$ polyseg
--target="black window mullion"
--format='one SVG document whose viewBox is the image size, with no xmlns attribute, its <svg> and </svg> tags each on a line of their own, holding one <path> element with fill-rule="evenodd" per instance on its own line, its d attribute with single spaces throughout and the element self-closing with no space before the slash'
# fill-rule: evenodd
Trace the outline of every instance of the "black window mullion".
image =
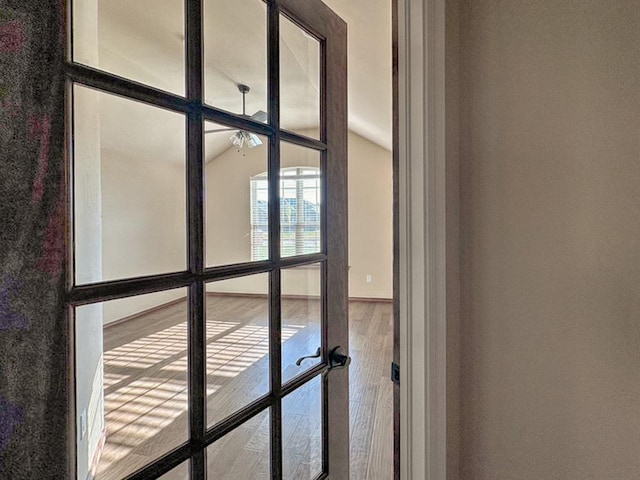
<svg viewBox="0 0 640 480">
<path fill-rule="evenodd" d="M 329 471 L 329 428 L 328 421 L 329 415 L 328 404 L 328 379 L 327 375 L 323 375 L 321 385 L 322 407 L 322 463 L 323 475 Z M 328 287 L 327 262 L 326 260 L 321 263 L 321 325 L 323 350 L 324 352 L 323 357 L 324 361 L 328 363 L 327 353 L 329 348 L 328 339 Z M 325 229 L 320 230 L 324 235 Z M 327 244 L 323 240 L 323 245 Z"/>
<path fill-rule="evenodd" d="M 326 143 L 300 134 L 295 132 L 291 132 L 286 130 L 280 130 L 280 136 L 282 141 L 296 145 L 320 151 L 325 151 L 327 147 Z M 322 115 L 322 109 L 321 112 Z"/>
<path fill-rule="evenodd" d="M 281 404 L 282 392 L 281 317 L 281 273 L 280 269 L 275 269 L 270 276 L 270 333 L 269 337 L 270 353 L 271 360 L 270 365 L 271 370 L 270 375 L 273 401 L 270 418 L 271 456 L 271 478 L 275 480 L 280 480 L 282 477 L 282 409 Z"/>
<path fill-rule="evenodd" d="M 269 259 L 277 263 L 280 259 L 280 139 L 280 124 L 279 79 L 280 75 L 279 68 L 279 10 L 273 1 L 269 4 L 268 23 L 268 80 L 269 102 L 269 122 L 274 132 L 270 139 L 268 157 L 269 211 Z"/>
<path fill-rule="evenodd" d="M 188 115 L 187 136 L 187 145 L 188 265 L 191 274 L 200 275 L 204 272 L 204 153 L 203 113 L 201 106 L 203 102 L 203 0 L 186 0 L 185 24 L 186 38 L 186 73 L 187 99 L 198 108 Z M 190 470 L 192 480 L 206 480 L 206 452 L 205 448 L 206 422 L 206 343 L 205 316 L 205 289 L 203 280 L 196 280 L 189 286 L 189 342 L 188 365 L 189 391 L 189 421 L 190 441 L 195 451 L 191 459 Z"/>
<path fill-rule="evenodd" d="M 76 63 L 66 63 L 64 68 L 67 78 L 78 84 L 116 95 L 180 113 L 186 113 L 192 110 L 192 106 L 187 99 L 178 95 L 113 74 L 99 69 Z"/>
<path fill-rule="evenodd" d="M 205 120 L 211 121 L 223 126 L 251 131 L 251 132 L 266 136 L 273 134 L 273 128 L 269 125 L 250 118 L 244 117 L 242 115 L 228 112 L 224 110 L 208 105 L 202 105 L 201 108 Z"/>
<path fill-rule="evenodd" d="M 206 432 L 206 390 L 205 343 L 204 300 L 204 283 L 196 282 L 190 286 L 189 293 L 189 356 L 188 360 L 189 380 L 189 423 L 190 441 L 194 447 L 195 453 L 191 460 L 191 480 L 206 480 L 206 460 L 204 439 Z"/>
<path fill-rule="evenodd" d="M 280 14 L 277 2 L 269 1 L 268 6 L 267 33 L 268 67 L 269 123 L 274 132 L 270 139 L 268 165 L 269 203 L 269 259 L 279 265 L 280 257 L 280 105 L 279 27 L 279 18 Z M 270 415 L 271 425 L 271 479 L 276 480 L 282 480 L 282 373 L 281 336 L 281 277 L 280 270 L 277 266 L 270 275 L 270 369 L 271 389 L 274 399 Z"/>
</svg>

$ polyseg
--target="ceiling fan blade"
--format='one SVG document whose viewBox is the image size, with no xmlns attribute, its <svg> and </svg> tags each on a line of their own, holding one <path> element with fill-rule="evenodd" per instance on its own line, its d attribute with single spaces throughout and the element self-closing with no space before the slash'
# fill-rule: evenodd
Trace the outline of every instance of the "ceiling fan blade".
<svg viewBox="0 0 640 480">
<path fill-rule="evenodd" d="M 261 110 L 260 110 L 256 112 L 250 117 L 250 118 L 259 122 L 266 122 L 268 116 L 267 112 L 265 112 Z"/>
<path fill-rule="evenodd" d="M 205 130 L 204 132 L 205 134 L 210 133 L 215 133 L 229 131 L 235 130 L 235 128 L 223 128 L 223 129 Z"/>
</svg>

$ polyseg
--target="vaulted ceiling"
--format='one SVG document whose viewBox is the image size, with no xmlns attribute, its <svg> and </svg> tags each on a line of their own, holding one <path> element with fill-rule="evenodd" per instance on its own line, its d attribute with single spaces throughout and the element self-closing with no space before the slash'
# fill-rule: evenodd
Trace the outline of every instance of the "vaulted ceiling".
<svg viewBox="0 0 640 480">
<path fill-rule="evenodd" d="M 325 0 L 326 4 L 332 8 L 348 25 L 349 111 L 349 126 L 352 131 L 389 150 L 392 148 L 392 67 L 391 34 L 392 30 L 391 7 L 391 0 Z"/>
<path fill-rule="evenodd" d="M 78 6 L 74 12 L 75 31 L 88 41 L 76 40 L 75 55 L 78 60 L 122 76 L 184 96 L 184 21 L 182 0 L 98 0 L 97 11 Z M 205 98 L 211 105 L 237 113 L 242 113 L 242 97 L 236 85 L 245 84 L 252 88 L 246 99 L 246 110 L 248 114 L 267 109 L 266 9 L 263 0 L 206 0 L 205 5 Z M 391 6 L 389 0 L 324 0 L 348 24 L 349 100 L 349 129 L 386 149 L 391 149 Z M 281 27 L 281 107 L 283 128 L 305 132 L 316 126 L 319 94 L 318 65 L 318 46 L 316 41 L 286 20 Z M 139 132 L 152 130 L 155 138 L 171 137 L 170 126 L 146 116 L 128 113 L 121 103 L 107 100 L 102 100 L 101 131 L 110 133 L 103 135 L 104 147 L 114 150 L 126 147 L 128 151 L 146 149 L 149 155 L 155 155 L 145 132 L 125 139 L 113 132 Z M 208 151 L 214 156 L 229 147 L 227 132 L 207 136 Z"/>
</svg>

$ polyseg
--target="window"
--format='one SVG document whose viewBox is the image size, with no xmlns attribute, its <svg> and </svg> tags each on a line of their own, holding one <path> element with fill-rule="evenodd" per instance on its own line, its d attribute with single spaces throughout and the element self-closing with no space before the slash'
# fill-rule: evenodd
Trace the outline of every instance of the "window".
<svg viewBox="0 0 640 480">
<path fill-rule="evenodd" d="M 295 167 L 282 169 L 280 176 L 280 212 L 281 234 L 281 253 L 282 257 L 320 252 L 320 172 L 318 168 L 312 167 Z M 268 184 L 266 172 L 251 178 L 251 254 L 252 260 L 265 260 L 269 258 L 268 245 Z"/>
</svg>

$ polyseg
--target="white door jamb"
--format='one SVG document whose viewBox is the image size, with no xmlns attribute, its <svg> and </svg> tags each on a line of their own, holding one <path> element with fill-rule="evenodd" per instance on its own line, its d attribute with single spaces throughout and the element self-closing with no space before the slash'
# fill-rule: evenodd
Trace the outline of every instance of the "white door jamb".
<svg viewBox="0 0 640 480">
<path fill-rule="evenodd" d="M 398 0 L 398 63 L 399 155 L 400 342 L 401 378 L 401 480 L 446 480 L 446 335 L 445 136 L 445 0 Z"/>
</svg>

